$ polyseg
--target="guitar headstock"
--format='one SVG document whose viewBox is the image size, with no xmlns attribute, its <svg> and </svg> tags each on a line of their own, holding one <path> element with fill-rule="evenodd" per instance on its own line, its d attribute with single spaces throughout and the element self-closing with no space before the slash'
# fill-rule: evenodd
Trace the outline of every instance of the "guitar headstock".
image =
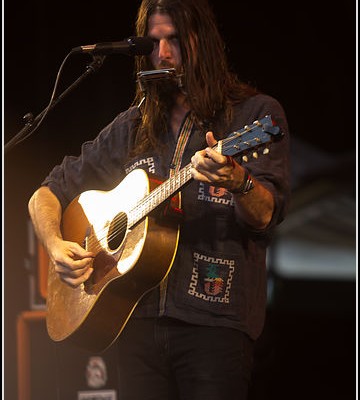
<svg viewBox="0 0 360 400">
<path fill-rule="evenodd" d="M 275 125 L 270 115 L 268 115 L 260 120 L 254 121 L 251 125 L 247 125 L 240 130 L 232 133 L 226 138 L 219 141 L 215 147 L 216 150 L 222 154 L 232 156 L 241 153 L 246 153 L 250 150 L 254 150 L 264 144 L 279 140 L 283 135 L 278 125 Z M 270 150 L 266 147 L 263 151 L 263 154 L 267 154 Z M 253 157 L 257 159 L 258 153 L 253 151 Z M 243 161 L 247 161 L 245 155 Z"/>
</svg>

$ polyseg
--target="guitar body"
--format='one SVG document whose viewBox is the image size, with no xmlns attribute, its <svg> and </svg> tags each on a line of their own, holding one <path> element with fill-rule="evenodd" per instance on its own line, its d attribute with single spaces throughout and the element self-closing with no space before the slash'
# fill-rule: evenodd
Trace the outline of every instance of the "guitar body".
<svg viewBox="0 0 360 400">
<path fill-rule="evenodd" d="M 143 296 L 158 285 L 167 275 L 173 263 L 177 248 L 179 232 L 177 219 L 171 218 L 162 218 L 154 211 L 131 226 L 131 221 L 137 204 L 157 186 L 161 183 L 148 177 L 145 171 L 139 169 L 133 171 L 115 188 L 109 192 L 93 191 L 85 192 L 71 202 L 64 213 L 62 229 L 64 240 L 76 242 L 95 254 L 93 265 L 94 270 L 88 281 L 76 288 L 72 288 L 60 280 L 52 265 L 49 268 L 47 306 L 47 327 L 49 335 L 54 341 L 63 341 L 69 339 L 84 348 L 97 352 L 108 348 L 121 333 L 137 304 Z M 171 200 L 174 206 L 179 207 L 179 194 Z"/>
</svg>

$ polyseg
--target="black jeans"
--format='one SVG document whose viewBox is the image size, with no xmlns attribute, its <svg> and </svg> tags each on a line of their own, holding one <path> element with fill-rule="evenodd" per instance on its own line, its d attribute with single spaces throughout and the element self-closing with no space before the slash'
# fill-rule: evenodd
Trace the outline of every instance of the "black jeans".
<svg viewBox="0 0 360 400">
<path fill-rule="evenodd" d="M 130 320 L 118 339 L 119 359 L 119 400 L 243 400 L 247 398 L 248 387 L 251 376 L 254 343 L 247 335 L 234 329 L 193 325 L 169 318 L 151 319 L 134 319 Z"/>
</svg>

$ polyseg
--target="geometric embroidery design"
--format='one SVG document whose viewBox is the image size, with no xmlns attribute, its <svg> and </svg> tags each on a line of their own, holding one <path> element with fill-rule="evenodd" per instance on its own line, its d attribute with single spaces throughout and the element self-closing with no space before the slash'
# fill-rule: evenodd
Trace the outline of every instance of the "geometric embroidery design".
<svg viewBox="0 0 360 400">
<path fill-rule="evenodd" d="M 130 173 L 133 170 L 138 167 L 140 167 L 147 164 L 149 173 L 154 173 L 155 175 L 155 166 L 154 159 L 153 157 L 149 157 L 145 159 L 141 159 L 137 161 L 132 165 L 130 167 L 126 168 L 126 174 Z"/>
<path fill-rule="evenodd" d="M 227 304 L 230 302 L 230 293 L 232 281 L 235 269 L 235 261 L 233 260 L 211 257 L 195 252 L 193 253 L 194 263 L 191 280 L 188 291 L 188 294 L 208 302 L 215 302 Z"/>
<path fill-rule="evenodd" d="M 206 185 L 202 182 L 199 182 L 199 190 L 197 199 L 203 201 L 222 204 L 227 205 L 234 206 L 234 200 L 230 194 L 225 188 L 217 187 Z"/>
</svg>

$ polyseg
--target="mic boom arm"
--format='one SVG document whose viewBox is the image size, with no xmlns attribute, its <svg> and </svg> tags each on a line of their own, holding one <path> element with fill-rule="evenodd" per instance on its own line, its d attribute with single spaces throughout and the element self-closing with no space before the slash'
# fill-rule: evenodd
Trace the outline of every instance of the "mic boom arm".
<svg viewBox="0 0 360 400">
<path fill-rule="evenodd" d="M 39 114 L 34 119 L 32 113 L 27 113 L 23 118 L 25 121 L 25 126 L 11 139 L 4 145 L 4 155 L 15 146 L 19 143 L 28 138 L 38 128 L 45 117 L 49 111 L 55 107 L 65 96 L 78 86 L 85 78 L 94 73 L 101 68 L 105 59 L 105 56 L 95 55 L 97 56 L 93 56 L 93 62 L 88 65 L 86 71 L 78 78 L 66 89 L 56 98 L 50 101 L 47 107 Z M 67 57 L 72 53 L 69 53 L 62 64 L 63 66 Z M 55 85 L 54 94 L 55 92 L 57 83 Z"/>
</svg>

